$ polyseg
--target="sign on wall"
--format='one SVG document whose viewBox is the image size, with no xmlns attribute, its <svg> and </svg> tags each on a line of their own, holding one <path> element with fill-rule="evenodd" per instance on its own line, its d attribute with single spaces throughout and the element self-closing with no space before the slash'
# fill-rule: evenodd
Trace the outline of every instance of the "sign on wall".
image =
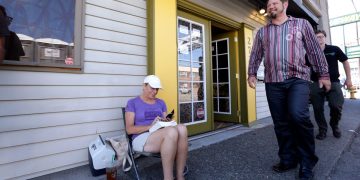
<svg viewBox="0 0 360 180">
<path fill-rule="evenodd" d="M 345 49 L 346 55 L 347 55 L 349 59 L 356 58 L 360 58 L 360 46 L 346 46 Z"/>
<path fill-rule="evenodd" d="M 360 21 L 360 13 L 354 13 L 356 14 L 352 14 L 336 18 L 330 19 L 329 23 L 331 28 L 332 27 L 346 24 L 348 24 L 354 22 Z"/>
</svg>

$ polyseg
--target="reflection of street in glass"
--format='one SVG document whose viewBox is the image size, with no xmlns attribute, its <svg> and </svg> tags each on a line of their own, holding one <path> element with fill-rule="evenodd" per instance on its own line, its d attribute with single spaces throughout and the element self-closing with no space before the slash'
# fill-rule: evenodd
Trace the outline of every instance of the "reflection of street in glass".
<svg viewBox="0 0 360 180">
<path fill-rule="evenodd" d="M 183 87 L 182 86 L 179 90 L 180 93 L 183 94 L 187 94 L 191 92 L 191 90 L 187 88 Z"/>
<path fill-rule="evenodd" d="M 180 102 L 191 102 L 191 93 L 183 94 L 184 93 L 179 93 L 179 98 Z"/>
<path fill-rule="evenodd" d="M 192 98 L 194 102 L 195 101 L 200 101 L 204 99 L 200 96 L 199 95 L 199 87 L 195 86 L 194 85 L 193 92 L 191 89 L 187 88 L 180 88 L 179 91 L 180 92 L 179 95 L 179 101 L 182 102 L 191 102 Z M 180 90 L 182 89 L 187 89 L 185 90 Z M 201 92 L 200 94 L 202 94 Z"/>
</svg>

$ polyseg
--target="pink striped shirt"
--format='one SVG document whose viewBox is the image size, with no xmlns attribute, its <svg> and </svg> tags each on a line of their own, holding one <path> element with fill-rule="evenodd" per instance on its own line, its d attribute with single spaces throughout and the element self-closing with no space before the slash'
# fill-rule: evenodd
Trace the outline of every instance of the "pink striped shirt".
<svg viewBox="0 0 360 180">
<path fill-rule="evenodd" d="M 287 21 L 280 25 L 276 25 L 271 23 L 259 29 L 256 35 L 252 49 L 248 70 L 248 75 L 256 77 L 259 66 L 262 60 L 264 59 L 264 82 L 282 82 L 287 79 L 294 77 L 310 81 L 310 67 L 306 65 L 305 54 L 308 55 L 309 62 L 313 68 L 314 71 L 318 73 L 321 79 L 329 79 L 328 66 L 324 54 L 319 45 L 313 30 L 310 24 L 307 20 L 289 16 Z"/>
</svg>

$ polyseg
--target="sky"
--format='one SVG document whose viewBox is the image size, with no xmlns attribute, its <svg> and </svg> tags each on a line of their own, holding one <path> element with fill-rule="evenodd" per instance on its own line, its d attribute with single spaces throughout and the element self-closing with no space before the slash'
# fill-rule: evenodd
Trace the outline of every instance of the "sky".
<svg viewBox="0 0 360 180">
<path fill-rule="evenodd" d="M 360 0 L 326 0 L 328 1 L 329 11 L 329 17 L 330 19 L 350 14 L 356 13 L 356 9 L 360 14 Z M 353 6 L 355 5 L 355 7 Z M 354 5 L 353 4 L 354 2 Z"/>
</svg>

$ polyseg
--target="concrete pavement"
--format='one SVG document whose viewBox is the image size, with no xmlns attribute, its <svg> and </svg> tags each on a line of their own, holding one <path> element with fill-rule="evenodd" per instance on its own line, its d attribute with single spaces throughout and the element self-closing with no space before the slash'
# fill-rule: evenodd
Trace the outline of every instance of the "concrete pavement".
<svg viewBox="0 0 360 180">
<path fill-rule="evenodd" d="M 296 179 L 298 173 L 298 169 L 279 174 L 272 171 L 271 166 L 279 161 L 277 154 L 278 148 L 271 118 L 266 118 L 258 121 L 254 126 L 249 128 L 239 125 L 217 131 L 196 136 L 190 138 L 190 149 L 188 161 L 189 173 L 187 179 L 205 180 L 212 179 L 242 179 L 247 180 L 270 179 Z M 360 121 L 360 100 L 351 100 L 347 99 L 344 104 L 343 117 L 339 127 L 342 131 L 342 137 L 339 139 L 334 138 L 329 127 L 327 139 L 320 141 L 316 139 L 316 152 L 319 158 L 319 162 L 315 168 L 315 175 L 314 179 L 331 179 L 338 180 L 342 179 L 355 180 L 360 179 L 360 139 L 360 135 L 355 135 L 359 133 Z M 106 176 L 92 177 L 87 165 L 67 171 L 63 171 L 34 179 L 40 180 L 45 179 L 105 179 Z M 161 163 L 158 159 L 144 158 L 139 160 L 142 179 L 162 179 L 162 170 Z M 134 179 L 133 173 L 123 174 L 121 171 L 119 179 Z M 328 107 L 326 105 L 326 117 L 329 117 Z M 314 122 L 315 130 L 315 135 L 317 132 L 317 127 Z M 314 119 L 311 107 L 311 112 L 312 120 Z"/>
</svg>

